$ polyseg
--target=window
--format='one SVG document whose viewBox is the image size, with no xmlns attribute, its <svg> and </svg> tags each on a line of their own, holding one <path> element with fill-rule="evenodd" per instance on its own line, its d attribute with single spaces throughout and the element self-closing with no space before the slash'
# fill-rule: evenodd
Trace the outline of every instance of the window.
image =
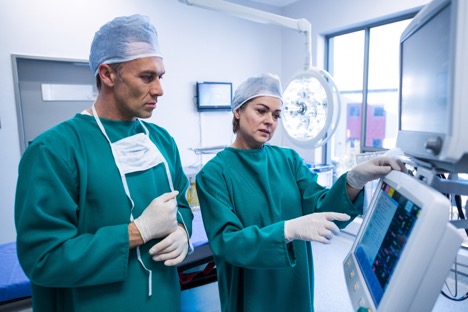
<svg viewBox="0 0 468 312">
<path fill-rule="evenodd" d="M 341 94 L 343 107 L 341 111 L 340 122 L 334 135 L 324 150 L 324 158 L 327 162 L 336 164 L 336 170 L 338 175 L 350 169 L 355 163 L 355 155 L 362 152 L 377 151 L 394 147 L 398 130 L 398 115 L 399 111 L 398 98 L 399 72 L 399 46 L 401 34 L 417 12 L 412 12 L 399 17 L 355 28 L 326 36 L 327 69 L 334 78 Z"/>
</svg>

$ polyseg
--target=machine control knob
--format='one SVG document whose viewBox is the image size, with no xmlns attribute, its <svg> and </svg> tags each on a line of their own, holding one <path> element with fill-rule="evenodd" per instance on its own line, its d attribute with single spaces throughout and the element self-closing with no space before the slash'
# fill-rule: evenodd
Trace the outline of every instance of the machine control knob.
<svg viewBox="0 0 468 312">
<path fill-rule="evenodd" d="M 433 155 L 438 155 L 440 152 L 442 148 L 442 144 L 443 142 L 441 138 L 442 137 L 436 136 L 434 137 L 432 137 L 428 138 L 425 144 L 425 148 L 427 152 Z"/>
</svg>

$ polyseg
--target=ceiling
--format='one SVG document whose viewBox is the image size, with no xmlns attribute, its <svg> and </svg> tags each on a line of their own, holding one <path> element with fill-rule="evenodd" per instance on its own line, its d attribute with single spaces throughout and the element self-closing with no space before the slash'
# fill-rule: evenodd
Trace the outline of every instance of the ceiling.
<svg viewBox="0 0 468 312">
<path fill-rule="evenodd" d="M 266 4 L 278 7 L 282 7 L 299 1 L 300 0 L 251 0 L 249 1 Z"/>
</svg>

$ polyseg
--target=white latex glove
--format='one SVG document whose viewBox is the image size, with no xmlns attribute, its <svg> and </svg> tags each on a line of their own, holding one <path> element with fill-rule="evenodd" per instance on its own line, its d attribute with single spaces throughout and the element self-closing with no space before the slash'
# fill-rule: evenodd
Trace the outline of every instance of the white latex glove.
<svg viewBox="0 0 468 312">
<path fill-rule="evenodd" d="M 293 240 L 297 240 L 314 241 L 326 244 L 329 244 L 331 239 L 333 238 L 333 234 L 338 235 L 340 231 L 337 225 L 331 221 L 335 220 L 342 221 L 347 221 L 351 218 L 347 214 L 331 212 L 325 212 L 321 213 L 314 213 L 310 214 L 290 220 L 285 221 L 284 230 L 286 241 L 289 242 Z"/>
<path fill-rule="evenodd" d="M 400 160 L 393 157 L 383 156 L 378 156 L 374 158 L 361 163 L 357 165 L 348 172 L 347 177 L 347 182 L 352 188 L 357 189 L 362 189 L 367 182 L 384 177 L 387 174 L 392 170 L 406 172 L 406 168 Z"/>
<path fill-rule="evenodd" d="M 175 199 L 179 192 L 177 190 L 169 193 L 165 193 L 154 199 L 137 219 L 134 220 L 134 223 L 138 229 L 145 243 L 151 239 L 163 237 L 173 232 L 177 229 L 177 201 Z"/>
<path fill-rule="evenodd" d="M 163 263 L 167 266 L 173 266 L 178 264 L 182 262 L 185 258 L 188 252 L 188 238 L 187 234 L 185 230 L 182 226 L 177 226 L 177 229 L 161 241 L 152 247 L 149 251 L 154 261 L 166 261 Z"/>
</svg>

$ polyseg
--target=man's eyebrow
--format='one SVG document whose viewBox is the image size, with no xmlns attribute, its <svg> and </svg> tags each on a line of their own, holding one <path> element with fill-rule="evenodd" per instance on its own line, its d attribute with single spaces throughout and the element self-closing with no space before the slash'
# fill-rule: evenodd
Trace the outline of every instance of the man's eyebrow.
<svg viewBox="0 0 468 312">
<path fill-rule="evenodd" d="M 150 69 L 146 69 L 139 72 L 142 74 L 153 74 L 158 76 L 162 76 L 166 73 L 165 71 L 161 71 Z"/>
</svg>

